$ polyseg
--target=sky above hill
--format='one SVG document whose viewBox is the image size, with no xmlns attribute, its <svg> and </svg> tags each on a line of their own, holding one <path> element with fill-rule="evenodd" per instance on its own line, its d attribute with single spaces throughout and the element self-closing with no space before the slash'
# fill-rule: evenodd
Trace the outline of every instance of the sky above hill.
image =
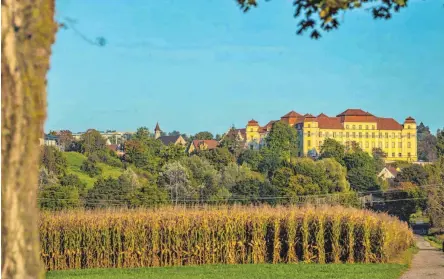
<svg viewBox="0 0 444 279">
<path fill-rule="evenodd" d="M 157 120 L 164 131 L 178 130 L 186 134 L 206 130 L 215 133 L 223 133 L 233 124 L 240 129 L 253 118 L 263 125 L 293 110 L 302 113 L 335 115 L 349 108 L 360 108 L 382 117 L 392 117 L 401 122 L 409 115 L 430 126 L 433 132 L 444 126 L 444 8 L 441 0 L 413 1 L 390 21 L 374 21 L 369 12 L 362 10 L 345 13 L 339 30 L 326 34 L 319 41 L 295 34 L 297 22 L 293 17 L 294 10 L 291 0 L 260 1 L 260 6 L 246 14 L 242 13 L 234 1 L 204 0 L 183 1 L 175 0 L 152 1 L 140 0 L 97 0 L 91 1 L 69 0 L 57 0 L 57 20 L 74 19 L 77 32 L 71 28 L 59 30 L 54 47 L 48 79 L 48 115 L 45 131 L 67 129 L 76 132 L 92 128 L 103 130 L 133 131 L 144 125 L 153 130 Z M 87 42 L 99 36 L 106 38 L 106 46 L 100 47 Z"/>
</svg>

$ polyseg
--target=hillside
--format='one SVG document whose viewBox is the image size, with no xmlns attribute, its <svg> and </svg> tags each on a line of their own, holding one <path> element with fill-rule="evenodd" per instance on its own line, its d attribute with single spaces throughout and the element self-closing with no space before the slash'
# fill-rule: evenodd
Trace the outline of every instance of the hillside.
<svg viewBox="0 0 444 279">
<path fill-rule="evenodd" d="M 95 177 L 91 178 L 85 173 L 80 170 L 80 165 L 81 167 L 83 161 L 88 158 L 82 154 L 75 152 L 63 152 L 64 156 L 66 157 L 68 166 L 67 169 L 69 174 L 75 174 L 83 181 L 87 184 L 86 188 L 92 188 L 95 182 L 100 176 Z M 98 163 L 98 165 L 102 170 L 101 176 L 106 177 L 118 178 L 123 172 L 123 169 L 117 168 L 118 167 L 113 167 L 103 163 Z"/>
</svg>

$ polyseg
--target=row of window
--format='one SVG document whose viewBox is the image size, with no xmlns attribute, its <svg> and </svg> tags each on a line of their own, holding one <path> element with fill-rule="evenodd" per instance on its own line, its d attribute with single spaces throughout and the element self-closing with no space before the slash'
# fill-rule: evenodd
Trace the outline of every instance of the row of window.
<svg viewBox="0 0 444 279">
<path fill-rule="evenodd" d="M 371 130 L 375 130 L 376 128 L 376 126 L 375 125 L 371 125 L 370 128 Z M 363 129 L 363 125 L 358 125 L 358 129 L 361 130 Z M 356 129 L 356 125 L 351 125 L 352 129 L 354 130 Z M 365 130 L 369 130 L 369 125 L 365 125 Z M 346 129 L 350 129 L 350 125 L 346 125 Z M 307 124 L 307 127 L 310 128 L 311 126 L 311 124 Z M 407 129 L 410 129 L 410 125 L 409 126 L 408 124 Z"/>
<path fill-rule="evenodd" d="M 386 131 L 384 135 L 381 131 L 379 134 L 374 133 L 370 134 L 367 131 L 364 135 L 362 132 L 357 133 L 355 132 L 345 132 L 345 137 L 347 138 L 351 137 L 354 138 L 358 137 L 361 138 L 365 137 L 365 138 L 402 138 L 402 136 L 400 133 L 396 134 L 397 133 L 392 133 L 390 137 L 389 133 L 387 132 Z M 331 134 L 333 138 L 339 137 L 340 138 L 344 137 L 344 132 L 331 132 L 333 133 L 327 132 L 319 132 L 318 135 L 320 137 L 330 137 Z M 409 139 L 415 136 L 414 134 L 409 133 L 405 136 Z M 311 137 L 313 135 L 312 134 L 309 130 L 306 134 L 307 137 Z"/>
<path fill-rule="evenodd" d="M 378 143 L 378 147 L 382 149 L 383 148 L 383 144 L 384 143 L 380 142 Z M 391 146 L 392 148 L 396 148 L 396 143 L 392 141 Z M 368 142 L 365 143 L 365 148 L 369 148 L 370 147 L 370 143 Z M 307 146 L 310 147 L 311 147 L 311 142 L 309 139 L 307 142 Z M 385 144 L 385 149 L 389 148 L 389 144 L 387 141 Z M 402 148 L 402 142 L 398 142 L 398 148 Z M 407 144 L 407 148 L 411 148 L 411 144 L 409 141 Z M 372 142 L 372 148 L 375 148 L 376 146 L 375 142 Z M 359 142 L 358 143 L 362 149 L 363 148 L 363 144 Z M 322 146 L 323 141 L 319 141 L 319 146 Z M 350 144 L 349 140 L 348 142 L 347 140 L 346 145 L 349 146 Z"/>
</svg>

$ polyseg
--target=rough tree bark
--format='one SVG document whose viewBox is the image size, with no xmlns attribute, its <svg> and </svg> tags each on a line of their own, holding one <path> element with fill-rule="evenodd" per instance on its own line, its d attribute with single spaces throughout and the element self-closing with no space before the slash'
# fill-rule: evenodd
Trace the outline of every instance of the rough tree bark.
<svg viewBox="0 0 444 279">
<path fill-rule="evenodd" d="M 44 277 L 44 271 L 40 263 L 39 250 L 37 195 L 38 163 L 40 153 L 39 139 L 43 134 L 43 126 L 46 115 L 46 75 L 49 68 L 49 59 L 57 28 L 54 18 L 54 0 L 2 0 L 1 4 L 2 20 L 1 65 L 2 117 L 2 133 L 1 137 L 2 159 L 1 181 L 2 185 L 2 236 L 1 240 L 2 248 L 2 278 L 18 278 L 23 279 Z"/>
</svg>

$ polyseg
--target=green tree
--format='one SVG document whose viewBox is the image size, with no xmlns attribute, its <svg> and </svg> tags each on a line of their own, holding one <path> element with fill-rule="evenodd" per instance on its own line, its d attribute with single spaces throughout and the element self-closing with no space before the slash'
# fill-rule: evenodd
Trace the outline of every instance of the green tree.
<svg viewBox="0 0 444 279">
<path fill-rule="evenodd" d="M 99 175 L 102 173 L 102 169 L 98 166 L 97 161 L 93 159 L 94 158 L 90 156 L 86 161 L 85 159 L 80 167 L 80 170 L 84 172 L 90 176 L 90 177 L 94 177 Z"/>
<path fill-rule="evenodd" d="M 108 178 L 100 178 L 94 183 L 94 187 L 88 191 L 87 195 L 85 199 L 85 206 L 88 208 L 120 207 L 127 207 L 130 205 L 130 201 L 133 194 L 131 184 L 127 177 L 121 175 L 118 179 Z"/>
<path fill-rule="evenodd" d="M 213 134 L 207 131 L 202 131 L 204 132 L 200 132 L 196 134 L 195 133 L 194 139 L 197 140 L 209 140 L 213 139 Z"/>
<path fill-rule="evenodd" d="M 185 152 L 185 147 L 181 146 L 182 145 L 169 144 L 169 145 L 162 148 L 161 153 L 160 155 L 164 162 L 165 163 L 167 163 L 173 161 L 178 160 L 182 158 L 186 155 Z"/>
<path fill-rule="evenodd" d="M 159 178 L 159 184 L 166 190 L 170 193 L 170 197 L 173 202 L 177 205 L 180 200 L 186 200 L 193 199 L 193 194 L 196 192 L 190 186 L 189 175 L 186 168 L 179 162 L 175 161 L 165 165 L 161 175 Z"/>
<path fill-rule="evenodd" d="M 50 174 L 57 176 L 63 175 L 66 171 L 67 167 L 67 162 L 65 157 L 64 157 L 62 152 L 61 152 L 56 148 L 52 146 L 43 146 L 40 165 L 44 167 L 48 172 Z"/>
<path fill-rule="evenodd" d="M 418 159 L 420 160 L 433 162 L 437 160 L 437 139 L 430 131 L 429 127 L 424 125 L 422 122 L 417 126 L 417 147 Z"/>
<path fill-rule="evenodd" d="M 104 150 L 106 147 L 106 140 L 98 131 L 93 129 L 90 129 L 84 133 L 81 137 L 81 139 L 79 143 L 80 145 L 80 152 L 83 153 L 92 153 L 100 150 Z"/>
<path fill-rule="evenodd" d="M 67 174 L 60 178 L 60 185 L 66 187 L 73 187 L 78 189 L 78 194 L 82 197 L 86 195 L 86 183 L 80 180 L 80 179 L 77 175 L 73 174 Z"/>
<path fill-rule="evenodd" d="M 345 146 L 343 145 L 339 142 L 333 139 L 329 138 L 327 138 L 324 142 L 321 147 L 320 153 L 320 157 L 321 159 L 326 158 L 332 158 L 334 159 L 342 165 L 344 165 L 344 163 L 343 159 L 345 155 Z"/>
<path fill-rule="evenodd" d="M 237 159 L 241 153 L 244 149 L 244 144 L 245 144 L 241 139 L 239 135 L 236 131 L 234 127 L 232 127 L 230 131 L 226 134 L 223 137 L 220 141 L 220 146 L 223 147 L 228 148 L 229 152 L 230 151 Z"/>
<path fill-rule="evenodd" d="M 347 169 L 334 159 L 332 158 L 327 158 L 317 161 L 316 160 L 316 164 L 320 170 L 326 174 L 326 179 L 325 181 L 326 185 L 325 187 L 329 193 L 338 192 L 346 192 L 350 191 L 350 184 L 347 180 Z"/>
<path fill-rule="evenodd" d="M 132 139 L 135 140 L 142 142 L 143 142 L 147 140 L 152 137 L 152 135 L 149 131 L 147 127 L 141 127 L 136 130 L 136 133 L 133 134 Z"/>
<path fill-rule="evenodd" d="M 436 145 L 438 157 L 443 157 L 444 155 L 444 129 L 442 130 L 438 130 L 437 135 L 437 143 Z"/>
<path fill-rule="evenodd" d="M 174 131 L 168 133 L 168 136 L 178 136 L 182 134 L 178 131 L 174 130 Z"/>
<path fill-rule="evenodd" d="M 294 172 L 292 168 L 286 167 L 280 167 L 275 173 L 273 177 L 271 182 L 273 186 L 278 190 L 279 196 L 285 194 L 286 192 L 286 188 L 288 187 L 290 179 L 294 174 Z"/>
<path fill-rule="evenodd" d="M 168 204 L 168 193 L 154 185 L 144 185 L 139 188 L 137 188 L 134 195 L 131 200 L 131 205 L 137 207 L 153 207 L 164 204 Z"/>
<path fill-rule="evenodd" d="M 289 178 L 289 182 L 288 186 L 284 190 L 285 196 L 290 197 L 288 198 L 293 199 L 298 196 L 303 195 L 308 195 L 319 194 L 321 191 L 319 185 L 313 182 L 312 178 L 301 174 L 296 174 L 298 175 L 293 175 Z"/>
<path fill-rule="evenodd" d="M 418 186 L 425 185 L 427 184 L 428 180 L 428 176 L 427 172 L 423 167 L 419 165 L 414 164 L 402 169 L 402 171 L 398 173 L 395 179 L 396 184 L 397 183 L 404 182 L 410 182 Z"/>
<path fill-rule="evenodd" d="M 297 133 L 296 129 L 281 121 L 276 121 L 273 125 L 271 130 L 266 138 L 266 144 L 269 150 L 279 155 L 282 160 L 289 161 L 291 157 L 294 157 L 298 155 L 298 144 Z"/>
<path fill-rule="evenodd" d="M 345 165 L 347 169 L 347 177 L 350 184 L 353 189 L 357 191 L 369 191 L 381 189 L 378 181 L 376 173 L 376 168 L 374 159 L 367 153 L 359 150 L 357 148 L 355 152 L 349 152 L 345 155 L 344 160 Z"/>
<path fill-rule="evenodd" d="M 389 191 L 385 192 L 383 196 L 384 200 L 390 201 L 383 204 L 383 210 L 390 214 L 398 217 L 404 221 L 409 221 L 411 214 L 415 213 L 419 210 L 424 211 L 426 204 L 426 193 L 416 185 L 410 182 L 399 182 L 395 187 L 395 191 Z"/>
<path fill-rule="evenodd" d="M 58 144 L 62 147 L 64 151 L 70 151 L 70 148 L 74 140 L 74 137 L 72 136 L 72 132 L 68 130 L 61 130 L 61 131 L 57 133 L 58 139 Z"/>
<path fill-rule="evenodd" d="M 273 177 L 274 173 L 282 164 L 282 159 L 278 154 L 267 147 L 260 149 L 260 151 L 262 159 L 258 166 L 259 171 L 264 174 L 266 174 L 269 178 Z"/>
<path fill-rule="evenodd" d="M 229 191 L 221 181 L 221 176 L 219 172 L 206 159 L 195 155 L 183 158 L 181 161 L 182 165 L 188 169 L 189 173 L 189 178 L 191 186 L 198 195 L 198 196 L 201 201 L 214 200 L 222 200 L 227 199 L 229 195 Z"/>
<path fill-rule="evenodd" d="M 257 202 L 259 197 L 259 191 L 261 187 L 261 183 L 259 180 L 253 179 L 245 179 L 247 180 L 242 180 L 238 182 L 231 188 L 231 192 L 232 196 L 231 195 L 230 200 L 236 203 L 247 204 Z"/>
<path fill-rule="evenodd" d="M 242 164 L 246 164 L 253 170 L 259 170 L 259 165 L 262 160 L 262 154 L 257 150 L 245 149 L 240 155 L 238 159 L 238 163 L 242 165 Z"/>
<path fill-rule="evenodd" d="M 50 185 L 52 186 L 47 186 L 42 189 L 39 193 L 38 201 L 41 209 L 52 210 L 56 210 L 69 209 L 76 208 L 80 206 L 80 202 L 78 188 L 72 186 Z"/>
<path fill-rule="evenodd" d="M 221 170 L 224 166 L 228 166 L 231 163 L 236 161 L 235 157 L 231 154 L 227 148 L 215 148 L 215 149 L 199 151 L 197 155 L 208 160 L 217 170 Z"/>
</svg>

